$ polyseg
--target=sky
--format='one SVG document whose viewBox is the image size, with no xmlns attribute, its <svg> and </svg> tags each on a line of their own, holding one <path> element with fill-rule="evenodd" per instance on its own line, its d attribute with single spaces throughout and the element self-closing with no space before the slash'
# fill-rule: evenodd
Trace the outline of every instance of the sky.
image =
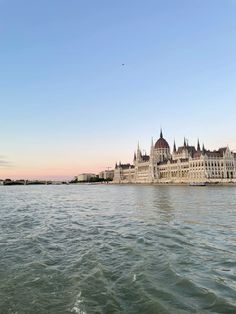
<svg viewBox="0 0 236 314">
<path fill-rule="evenodd" d="M 185 136 L 192 145 L 196 144 L 198 138 L 209 150 L 228 145 L 232 150 L 236 150 L 236 0 L 60 0 L 0 0 L 0 178 L 70 178 L 82 172 L 98 172 L 114 165 L 116 161 L 132 162 L 133 154 L 139 140 L 141 148 L 149 153 L 152 136 L 157 141 L 162 126 L 164 136 L 172 148 L 174 139 L 177 145 L 182 145 Z"/>
</svg>

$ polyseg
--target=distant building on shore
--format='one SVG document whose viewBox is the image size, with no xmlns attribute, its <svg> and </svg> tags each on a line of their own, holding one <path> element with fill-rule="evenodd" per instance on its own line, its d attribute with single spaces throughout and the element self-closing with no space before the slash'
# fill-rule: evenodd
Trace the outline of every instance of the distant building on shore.
<svg viewBox="0 0 236 314">
<path fill-rule="evenodd" d="M 113 180 L 114 176 L 114 170 L 105 170 L 99 173 L 99 179 L 109 180 Z"/>
<path fill-rule="evenodd" d="M 75 177 L 75 180 L 76 178 L 78 182 L 89 181 L 93 178 L 97 177 L 96 176 L 96 174 L 90 173 L 82 173 Z"/>
<path fill-rule="evenodd" d="M 172 153 L 171 153 L 169 145 L 164 136 L 161 129 L 160 137 L 154 145 L 152 140 L 150 151 L 150 155 L 142 154 L 140 147 L 138 146 L 137 151 L 134 153 L 133 164 L 116 164 L 114 172 L 114 183 L 181 183 L 204 182 L 215 183 L 220 182 L 225 183 L 232 182 L 236 182 L 236 153 L 232 152 L 227 146 L 213 151 L 208 150 L 203 146 L 201 148 L 198 140 L 197 147 L 189 145 L 185 138 L 183 145 L 177 148 L 175 142 L 174 143 Z"/>
</svg>

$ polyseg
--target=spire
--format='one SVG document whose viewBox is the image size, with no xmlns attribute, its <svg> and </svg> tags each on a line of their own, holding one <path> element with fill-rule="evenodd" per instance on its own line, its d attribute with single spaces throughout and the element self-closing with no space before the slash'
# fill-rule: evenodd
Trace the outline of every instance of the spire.
<svg viewBox="0 0 236 314">
<path fill-rule="evenodd" d="M 184 136 L 184 147 L 186 147 L 186 138 Z"/>
<path fill-rule="evenodd" d="M 136 156 L 137 161 L 140 161 L 142 157 L 141 150 L 140 151 L 139 141 L 138 144 Z"/>
<path fill-rule="evenodd" d="M 153 136 L 151 139 L 151 144 L 150 153 L 150 157 L 153 156 L 154 149 Z"/>
<path fill-rule="evenodd" d="M 134 162 L 136 159 L 136 152 L 134 152 Z"/>
<path fill-rule="evenodd" d="M 176 153 L 176 144 L 174 139 L 174 141 L 173 152 Z"/>
<path fill-rule="evenodd" d="M 140 151 L 139 140 L 138 142 L 136 156 L 138 157 L 140 155 Z"/>
<path fill-rule="evenodd" d="M 203 154 L 205 154 L 206 150 L 205 151 L 205 147 L 203 143 L 202 150 Z"/>
<path fill-rule="evenodd" d="M 197 151 L 201 151 L 200 147 L 199 138 L 198 140 L 197 147 Z M 203 146 L 204 146 L 204 145 L 203 144 Z"/>
<path fill-rule="evenodd" d="M 160 138 L 164 138 L 163 137 L 162 127 L 160 130 Z"/>
<path fill-rule="evenodd" d="M 141 153 L 140 144 L 138 140 L 137 152 L 137 156 L 140 155 L 141 155 Z"/>
</svg>

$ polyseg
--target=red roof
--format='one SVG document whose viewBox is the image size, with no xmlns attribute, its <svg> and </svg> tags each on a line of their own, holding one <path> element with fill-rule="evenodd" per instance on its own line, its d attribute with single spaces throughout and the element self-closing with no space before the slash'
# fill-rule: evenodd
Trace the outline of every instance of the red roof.
<svg viewBox="0 0 236 314">
<path fill-rule="evenodd" d="M 163 138 L 159 138 L 155 144 L 155 149 L 169 149 L 169 145 L 167 141 Z"/>
</svg>

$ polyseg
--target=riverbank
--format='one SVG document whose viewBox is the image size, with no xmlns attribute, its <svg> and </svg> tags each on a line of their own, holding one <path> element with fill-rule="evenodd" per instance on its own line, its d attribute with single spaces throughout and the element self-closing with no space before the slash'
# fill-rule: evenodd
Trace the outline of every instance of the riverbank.
<svg viewBox="0 0 236 314">
<path fill-rule="evenodd" d="M 0 181 L 0 185 L 4 186 L 8 186 L 31 185 L 57 185 L 68 184 L 68 182 L 64 181 L 55 181 L 37 180 L 17 180 L 5 179 L 7 180 L 2 180 Z"/>
<path fill-rule="evenodd" d="M 212 183 L 214 182 L 203 184 L 194 184 L 196 185 L 189 183 L 186 182 L 182 183 L 144 183 L 146 182 L 140 183 L 115 183 L 111 182 L 110 184 L 117 185 L 132 185 L 136 186 L 140 185 L 149 186 L 189 186 L 196 187 L 213 186 L 236 186 L 236 182 L 228 183 L 224 182 Z"/>
</svg>

